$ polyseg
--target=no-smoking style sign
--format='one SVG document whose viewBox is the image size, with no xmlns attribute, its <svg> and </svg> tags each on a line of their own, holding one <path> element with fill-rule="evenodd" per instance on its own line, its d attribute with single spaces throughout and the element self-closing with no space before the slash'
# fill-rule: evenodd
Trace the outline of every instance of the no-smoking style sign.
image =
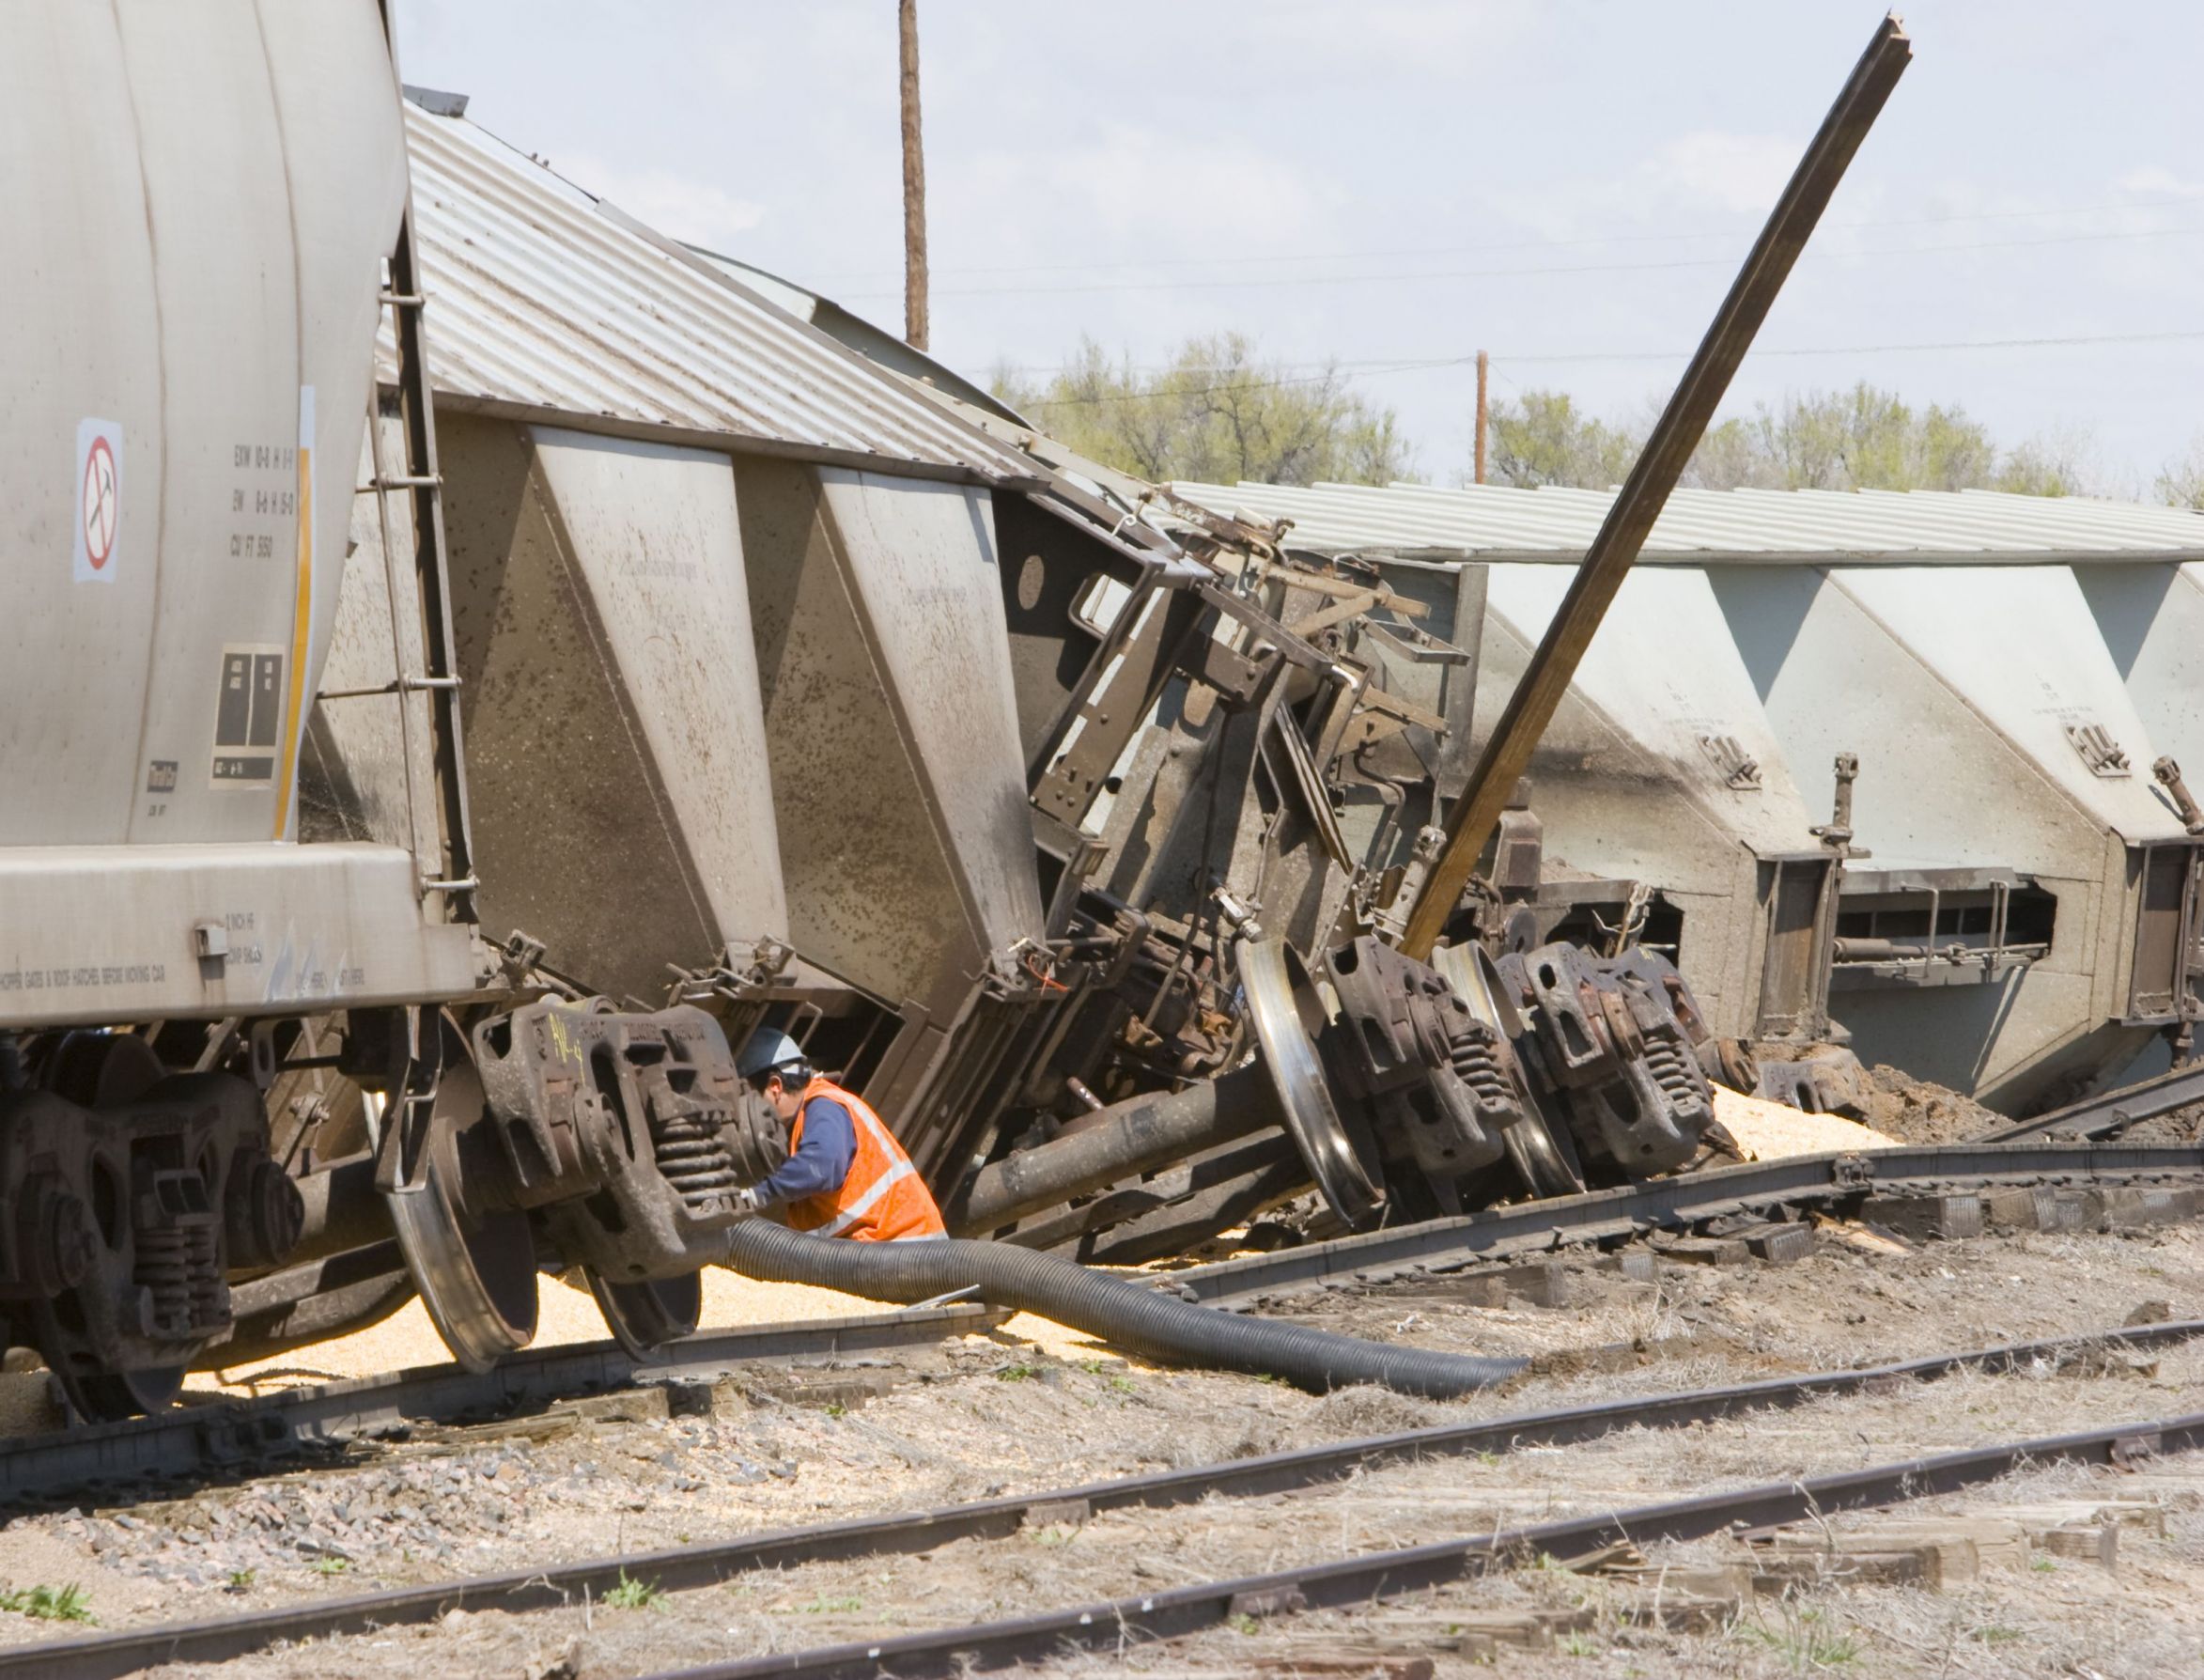
<svg viewBox="0 0 2204 1680">
<path fill-rule="evenodd" d="M 118 423 L 87 417 L 79 423 L 76 444 L 78 491 L 75 520 L 73 578 L 78 582 L 113 582 L 116 574 L 121 512 L 122 428 Z"/>
</svg>

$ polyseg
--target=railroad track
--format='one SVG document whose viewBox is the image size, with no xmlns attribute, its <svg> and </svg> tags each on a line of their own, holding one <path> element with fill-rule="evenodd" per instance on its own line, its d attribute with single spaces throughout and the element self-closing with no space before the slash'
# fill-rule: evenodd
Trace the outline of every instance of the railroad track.
<svg viewBox="0 0 2204 1680">
<path fill-rule="evenodd" d="M 702 1335 L 671 1346 L 651 1361 L 639 1361 L 611 1342 L 526 1351 L 478 1376 L 448 1365 L 241 1400 L 204 1402 L 126 1422 L 0 1442 L 0 1512 L 94 1493 L 241 1473 L 429 1423 L 509 1414 L 563 1399 L 651 1383 L 702 1382 L 760 1361 L 841 1359 L 916 1346 L 1000 1323 L 1006 1314 L 968 1304 Z M 2046 1188 L 2055 1193 L 2160 1199 L 2154 1217 L 2187 1218 L 2204 1208 L 2204 1150 L 2034 1143 L 1910 1149 L 1809 1157 L 1709 1171 L 1392 1229 L 1170 1273 L 1157 1285 L 1210 1305 L 1234 1306 L 1350 1280 L 1367 1281 L 1582 1243 L 1631 1237 L 1744 1212 L 1852 1204 L 1868 1198 L 1976 1194 L 1995 1188 Z"/>
<path fill-rule="evenodd" d="M 1829 1513 L 1886 1506 L 1978 1486 L 2019 1470 L 2058 1463 L 2118 1464 L 2204 1446 L 2204 1413 L 2189 1413 L 1887 1463 L 1869 1468 L 1502 1530 L 1463 1538 L 1062 1609 L 1037 1615 L 661 1672 L 648 1680 L 743 1680 L 797 1676 L 816 1680 L 917 1680 L 1048 1659 L 1073 1648 L 1110 1648 L 1183 1638 L 1246 1618 L 1372 1605 L 1493 1572 L 1518 1559 L 1581 1557 L 1615 1544 L 1684 1540 L 1825 1517 Z"/>
<path fill-rule="evenodd" d="M 322 1639 L 437 1620 L 456 1610 L 520 1612 L 554 1609 L 638 1579 L 666 1592 L 712 1586 L 746 1573 L 815 1562 L 928 1551 L 958 1540 L 1003 1540 L 1030 1524 L 1085 1520 L 1098 1514 L 1301 1491 L 1389 1465 L 1580 1443 L 1630 1428 L 1677 1428 L 1977 1371 L 2001 1374 L 2052 1368 L 2093 1351 L 2145 1351 L 2204 1336 L 2204 1320 L 2188 1320 L 1941 1355 L 1876 1366 L 1593 1404 L 1320 1445 L 1219 1464 L 677 1548 L 450 1580 L 268 1610 L 0 1650 L 0 1674 L 36 1674 L 49 1680 L 107 1680 L 163 1662 L 229 1660 L 283 1641 Z M 1048 1656 L 1067 1643 L 1181 1636 L 1249 1611 L 1359 1602 L 1462 1579 L 1524 1548 L 1568 1558 L 1620 1539 L 1684 1538 L 1952 1490 L 2005 1473 L 2025 1461 L 2080 1460 L 2186 1450 L 2204 1439 L 2204 1414 L 1952 1453 L 1828 1476 L 1652 1505 L 888 1641 L 829 1647 L 694 1671 L 697 1675 L 935 1673 Z"/>
<path fill-rule="evenodd" d="M 527 1350 L 479 1375 L 450 1365 L 417 1368 L 384 1377 L 286 1391 L 244 1400 L 210 1400 L 128 1421 L 0 1441 L 0 1513 L 90 1492 L 141 1491 L 165 1483 L 260 1470 L 290 1459 L 334 1454 L 354 1443 L 397 1436 L 418 1424 L 508 1415 L 560 1400 L 653 1384 L 706 1384 L 765 1362 L 844 1360 L 918 1347 L 991 1328 L 1010 1314 L 970 1303 L 699 1334 L 670 1346 L 646 1361 L 608 1342 Z"/>
<path fill-rule="evenodd" d="M 1988 1143 L 2029 1141 L 2059 1134 L 2093 1138 L 2116 1136 L 2128 1127 L 2204 1100 L 2204 1061 L 2199 1061 L 2154 1078 L 2075 1102 L 2035 1118 L 1987 1133 L 1979 1141 Z"/>
<path fill-rule="evenodd" d="M 2156 1218 L 2190 1218 L 2204 1206 L 2204 1148 L 2071 1143 L 1979 1143 L 1809 1156 L 1697 1172 L 1629 1186 L 1546 1199 L 1219 1262 L 1169 1274 L 1183 1298 L 1217 1305 L 1236 1305 L 1345 1281 L 1373 1281 L 1420 1270 L 1437 1270 L 1575 1244 L 1618 1240 L 1739 1214 L 1863 1204 L 1871 1196 L 1897 1199 L 1978 1195 L 1990 1190 L 2041 1188 L 2057 1193 L 2120 1190 L 2165 1197 Z"/>
</svg>

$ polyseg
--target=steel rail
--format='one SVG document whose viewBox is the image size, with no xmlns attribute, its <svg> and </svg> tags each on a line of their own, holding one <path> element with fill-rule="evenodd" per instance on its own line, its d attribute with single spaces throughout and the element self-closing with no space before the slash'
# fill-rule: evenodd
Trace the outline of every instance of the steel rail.
<svg viewBox="0 0 2204 1680">
<path fill-rule="evenodd" d="M 827 1359 L 911 1346 L 999 1322 L 1001 1316 L 970 1305 L 735 1331 L 691 1338 L 642 1366 L 610 1342 L 527 1351 L 479 1376 L 447 1365 L 241 1400 L 189 1406 L 147 1418 L 0 1441 L 0 1512 L 83 1491 L 221 1473 L 401 1430 L 411 1423 L 502 1413 L 640 1383 L 700 1379 L 713 1370 L 780 1359 Z M 1168 1274 L 1165 1285 L 1190 1299 L 1224 1305 L 1359 1278 L 1364 1279 L 1625 1236 L 1751 1209 L 1959 1184 L 2039 1183 L 2099 1185 L 2186 1177 L 2204 1183 L 2204 1149 L 2036 1144 L 1930 1148 L 1805 1158 L 1717 1170 L 1402 1227 Z"/>
<path fill-rule="evenodd" d="M 509 1414 L 561 1399 L 660 1383 L 709 1381 L 764 1361 L 829 1360 L 911 1347 L 990 1328 L 1010 1314 L 970 1303 L 703 1333 L 671 1345 L 647 1361 L 638 1361 L 611 1341 L 527 1350 L 477 1376 L 453 1364 L 415 1368 L 392 1375 L 286 1391 L 243 1400 L 213 1400 L 139 1418 L 58 1433 L 0 1439 L 0 1513 L 94 1489 L 240 1471 L 284 1457 L 397 1433 L 416 1423 Z"/>
<path fill-rule="evenodd" d="M 2141 1351 L 2204 1336 L 2204 1319 L 2010 1345 L 1855 1369 L 1593 1404 L 1324 1444 L 1184 1470 L 1158 1472 L 910 1513 L 867 1517 L 665 1549 L 458 1579 L 200 1621 L 0 1650 L 0 1675 L 33 1672 L 52 1680 L 104 1680 L 161 1662 L 228 1660 L 284 1641 L 334 1637 L 437 1620 L 453 1610 L 520 1612 L 556 1608 L 616 1587 L 624 1576 L 670 1592 L 715 1585 L 744 1573 L 827 1560 L 923 1552 L 957 1540 L 1007 1538 L 1030 1522 L 1085 1518 L 1104 1511 L 1167 1508 L 1213 1497 L 1248 1498 L 1309 1488 L 1385 1465 L 1579 1443 L 1629 1428 L 1678 1428 L 1975 1370 L 1994 1373 L 2034 1370 L 2097 1350 Z"/>
<path fill-rule="evenodd" d="M 1982 1134 L 1979 1142 L 2011 1142 L 2040 1139 L 2060 1132 L 2093 1138 L 2117 1135 L 2128 1127 L 2204 1099 L 2204 1059 L 2150 1079 L 2081 1100 L 2022 1123 Z"/>
<path fill-rule="evenodd" d="M 1904 1195 L 2034 1183 L 2070 1186 L 2181 1181 L 2204 1190 L 2204 1147 L 1977 1143 L 1801 1157 L 1715 1169 L 1575 1195 L 1549 1198 L 1223 1261 L 1167 1274 L 1185 1299 L 1226 1305 L 1352 1279 L 1368 1279 L 1636 1235 L 1757 1209 L 1848 1200 L 1871 1193 Z"/>
<path fill-rule="evenodd" d="M 1886 1506 L 1979 1486 L 2026 1467 L 2075 1462 L 2108 1465 L 2204 1446 L 2204 1412 L 2127 1423 L 2061 1436 L 1994 1444 L 1795 1481 L 1775 1483 L 1539 1524 L 968 1626 L 664 1671 L 648 1680 L 748 1680 L 790 1676 L 817 1680 L 915 1680 L 1046 1659 L 1070 1650 L 1182 1639 L 1246 1616 L 1369 1605 L 1488 1574 L 1516 1560 L 1582 1557 L 1611 1544 L 1685 1540 L 1818 1518 L 1835 1511 Z"/>
</svg>

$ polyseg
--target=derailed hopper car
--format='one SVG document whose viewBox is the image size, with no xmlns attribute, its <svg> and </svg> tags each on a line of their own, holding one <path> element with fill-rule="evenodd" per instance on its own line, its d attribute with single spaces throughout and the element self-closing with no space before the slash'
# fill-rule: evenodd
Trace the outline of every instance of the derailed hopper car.
<svg viewBox="0 0 2204 1680">
<path fill-rule="evenodd" d="M 656 236 L 473 130 L 450 105 L 410 117 L 455 277 L 445 403 L 479 430 L 446 475 L 452 500 L 499 511 L 452 520 L 456 635 L 473 708 L 502 758 L 478 783 L 489 910 L 517 975 L 584 995 L 643 986 L 656 968 L 736 1039 L 769 1019 L 891 1115 L 958 1223 L 1054 1245 L 1117 1231 L 1120 1255 L 1203 1235 L 1313 1179 L 1347 1223 L 1580 1183 L 1576 1153 L 1624 1174 L 1684 1165 L 1708 1120 L 1709 1034 L 1682 979 L 1652 955 L 1511 950 L 1492 973 L 1457 944 L 1446 977 L 1392 948 L 1441 852 L 1444 758 L 1469 696 L 1474 654 L 1417 628 L 1430 603 L 1281 555 L 1268 534 L 1224 520 L 1150 517 L 1154 491 L 1062 459 L 1002 414 L 960 419 L 785 317 L 721 266 Z M 1809 224 L 1902 57 L 1902 38 L 1886 29 L 1786 199 L 1771 250 Z M 757 779 L 762 750 L 776 843 L 728 848 L 708 824 L 728 803 L 673 796 L 686 777 Z M 747 594 L 756 699 L 729 686 L 739 600 Z M 644 575 L 697 581 L 697 622 L 668 593 L 640 587 Z M 1454 930 L 1506 942 L 1479 899 Z M 1741 297 L 1762 308 L 1780 268 L 1760 265 Z M 1739 315 L 1709 345 L 1732 360 L 1749 331 Z M 706 768 L 698 744 L 724 723 L 735 742 Z M 591 801 L 595 761 L 631 796 Z M 544 832 L 571 804 L 585 840 Z M 582 861 L 553 882 L 538 874 L 545 856 Z M 738 854 L 760 879 L 724 878 Z"/>
<path fill-rule="evenodd" d="M 1946 1083 L 2016 1115 L 2043 1108 L 2188 1052 L 2204 987 L 2196 936 L 2198 817 L 2180 771 L 2204 750 L 2185 646 L 2199 621 L 2194 581 L 2204 524 L 2193 511 L 1981 492 L 1684 491 L 1670 502 L 1533 763 L 1549 865 L 1548 900 L 1571 897 L 1614 923 L 1634 887 L 1649 886 L 1650 940 L 1674 944 L 1718 1032 L 1772 1039 L 1802 1014 L 1851 1037 L 1861 1057 Z M 1295 545 L 1478 579 L 1489 594 L 1481 678 L 1492 698 L 1611 500 L 1609 493 L 1542 488 L 1181 486 L 1203 503 L 1292 521 Z M 1808 829 L 1818 778 L 1841 762 L 1843 817 Z M 1824 946 L 1817 962 L 1793 960 L 1801 928 Z M 1725 883 L 1725 862 L 1758 875 Z M 1839 893 L 1824 884 L 1840 850 Z"/>
<path fill-rule="evenodd" d="M 584 995 L 703 1005 L 734 1041 L 772 1019 L 890 1117 L 961 1226 L 1060 1244 L 1122 1226 L 1112 1252 L 1174 1248 L 1317 1181 L 1350 1221 L 1370 1219 L 1389 1192 L 1425 1209 L 1458 1204 L 1455 1181 L 1494 1166 L 1519 1112 L 1509 1050 L 1426 969 L 1365 1000 L 1399 1039 L 1377 1072 L 1325 959 L 1381 928 L 1435 810 L 1431 769 L 1467 716 L 1469 656 L 1418 628 L 1423 603 L 1281 562 L 1261 537 L 1220 521 L 1189 547 L 1125 498 L 949 414 L 880 370 L 799 328 L 712 264 L 653 237 L 474 129 L 449 107 L 410 112 L 428 264 L 448 260 L 437 335 L 451 606 L 466 725 L 481 911 L 517 972 Z M 391 732 L 362 713 L 332 708 L 318 737 L 342 820 L 372 830 L 396 806 Z M 752 398 L 775 356 L 791 362 L 786 384 L 832 396 L 800 426 Z M 1422 1144 L 1372 1112 L 1451 1103 L 1454 1141 Z M 1261 1077 L 1193 1096 L 1159 1137 L 1146 1105 L 1252 1059 Z M 338 653 L 370 687 L 385 632 L 364 610 Z M 553 347 L 594 340 L 620 375 L 597 388 Z M 1460 1073 L 1493 1038 L 1482 1118 Z M 365 528 L 354 569 L 367 599 L 385 568 Z M 1405 1021 L 1416 985 L 1434 989 L 1419 1042 Z M 1474 1199 L 1527 1189 L 1505 1172 Z"/>
</svg>

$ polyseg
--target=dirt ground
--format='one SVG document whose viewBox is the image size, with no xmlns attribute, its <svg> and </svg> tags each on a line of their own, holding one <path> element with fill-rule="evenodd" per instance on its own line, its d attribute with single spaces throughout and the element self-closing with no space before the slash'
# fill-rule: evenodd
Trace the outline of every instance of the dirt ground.
<svg viewBox="0 0 2204 1680">
<path fill-rule="evenodd" d="M 2139 1145 L 2181 1145 L 2195 1144 L 2204 1138 L 2204 1104 L 2193 1104 L 2136 1124 L 2119 1135 L 2119 1142 Z"/>
<path fill-rule="evenodd" d="M 1968 1140 L 2011 1124 L 2008 1118 L 1961 1094 L 1883 1064 L 1870 1068 L 1866 1124 L 1908 1144 L 1933 1144 Z"/>
<path fill-rule="evenodd" d="M 1141 1369 L 1074 1346 L 1067 1359 L 1002 1333 L 852 1374 L 888 1392 L 809 1405 L 774 1397 L 768 1375 L 706 1417 L 444 1432 L 343 1469 L 213 1489 L 158 1506 L 22 1517 L 0 1529 L 0 1588 L 79 1585 L 101 1626 L 130 1626 L 1069 1484 L 1418 1425 L 2118 1325 L 2138 1310 L 2190 1313 L 2204 1294 L 2204 1231 L 2184 1226 L 2127 1234 L 1986 1238 L 1873 1256 L 1831 1246 L 1790 1268 L 1664 1265 L 1656 1282 L 1635 1282 L 1584 1255 L 1558 1262 L 1568 1305 L 1474 1305 L 1474 1282 L 1433 1278 L 1306 1298 L 1288 1316 L 1437 1348 L 1530 1356 L 1533 1369 L 1505 1390 L 1441 1406 L 1367 1390 L 1314 1397 L 1254 1378 Z M 1326 1492 L 1110 1517 L 1067 1532 L 905 1559 L 818 1565 L 625 1610 L 599 1604 L 540 1616 L 467 1615 L 446 1625 L 261 1656 L 224 1670 L 239 1676 L 380 1674 L 396 1659 L 437 1672 L 601 1676 L 990 1616 L 1470 1532 L 1583 1507 L 1884 1460 L 2000 1435 L 2052 1434 L 2084 1418 L 2154 1417 L 2190 1409 L 2204 1370 L 2202 1346 L 2104 1375 L 1970 1377 L 1895 1395 L 1832 1402 L 1725 1429 L 1622 1436 L 1599 1444 L 1389 1471 Z M 2204 1653 L 2204 1599 L 2173 1587 L 2204 1563 L 2186 1495 L 2162 1540 L 2139 1547 L 2104 1604 Z M 1600 1672 L 1806 1672 L 1748 1631 L 1711 1640 L 1622 1629 L 1598 1636 Z M 1129 1658 L 1145 1672 L 1242 1672 L 1268 1644 L 1330 1637 L 1315 1619 Z M 1866 1672 L 1903 1672 L 1901 1645 L 1960 1599 L 1899 1615 Z M 0 1612 L 0 1641 L 53 1637 L 67 1626 Z M 1856 1644 L 1898 1600 L 1882 1589 L 1845 1624 Z M 1471 1596 L 1553 1589 L 1512 1578 L 1461 1590 Z M 1987 1597 L 1981 1626 L 2025 1625 Z M 2165 1672 L 2138 1662 L 2099 1664 L 2105 1675 Z"/>
</svg>

